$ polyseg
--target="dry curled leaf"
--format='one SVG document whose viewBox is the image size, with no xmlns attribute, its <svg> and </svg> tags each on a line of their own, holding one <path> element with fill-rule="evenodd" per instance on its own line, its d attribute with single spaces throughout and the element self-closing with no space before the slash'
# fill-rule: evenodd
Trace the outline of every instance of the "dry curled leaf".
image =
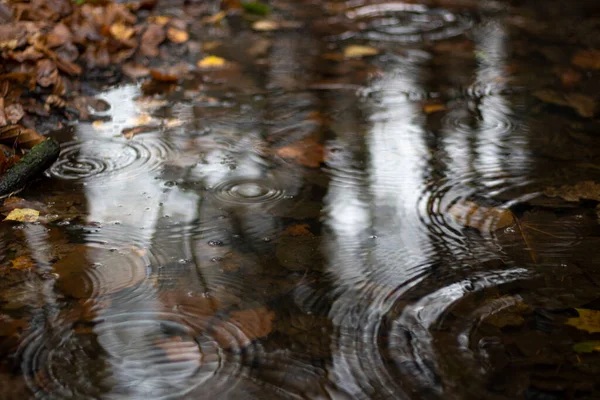
<svg viewBox="0 0 600 400">
<path fill-rule="evenodd" d="M 26 129 L 19 125 L 8 125 L 0 128 L 0 142 L 8 145 L 11 147 L 16 147 L 29 149 L 45 140 L 43 136 L 31 129 Z"/>
<path fill-rule="evenodd" d="M 251 341 L 268 335 L 272 331 L 275 314 L 267 309 L 266 307 L 255 308 L 232 312 L 230 316 L 230 322 L 238 326 L 244 333 L 246 338 Z"/>
<path fill-rule="evenodd" d="M 142 65 L 135 63 L 131 62 L 123 65 L 122 68 L 122 72 L 127 76 L 132 79 L 136 79 L 148 76 L 150 75 L 150 69 Z"/>
<path fill-rule="evenodd" d="M 158 56 L 158 46 L 164 41 L 166 37 L 164 32 L 164 28 L 158 24 L 150 24 L 144 33 L 141 38 L 141 44 L 140 48 L 141 54 L 147 56 L 154 57 Z"/>
<path fill-rule="evenodd" d="M 39 216 L 39 211 L 34 209 L 24 208 L 22 209 L 13 209 L 7 216 L 4 220 L 5 221 L 28 222 L 34 222 L 38 220 Z"/>
</svg>

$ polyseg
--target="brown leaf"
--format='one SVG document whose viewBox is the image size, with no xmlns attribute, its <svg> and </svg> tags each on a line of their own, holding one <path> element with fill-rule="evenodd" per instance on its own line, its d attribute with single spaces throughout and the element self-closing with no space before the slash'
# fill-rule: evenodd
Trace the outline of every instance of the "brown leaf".
<svg viewBox="0 0 600 400">
<path fill-rule="evenodd" d="M 0 142 L 8 145 L 12 147 L 17 147 L 29 149 L 45 140 L 43 136 L 31 129 L 26 129 L 19 125 L 8 125 L 0 129 Z"/>
<path fill-rule="evenodd" d="M 58 71 L 54 62 L 48 59 L 44 59 L 37 62 L 36 67 L 36 82 L 42 87 L 48 87 L 57 83 L 59 76 Z"/>
<path fill-rule="evenodd" d="M 590 70 L 600 70 L 600 49 L 590 49 L 588 50 L 580 50 L 574 54 L 571 61 L 573 65 L 577 66 L 583 69 Z"/>
<path fill-rule="evenodd" d="M 6 125 L 7 123 L 7 119 L 5 113 L 4 98 L 2 97 L 0 97 L 0 127 L 2 127 Z"/>
<path fill-rule="evenodd" d="M 152 126 L 145 125 L 141 126 L 138 126 L 130 128 L 126 128 L 122 130 L 122 134 L 128 139 L 132 139 L 135 136 L 139 134 L 152 131 L 156 129 L 156 127 Z"/>
<path fill-rule="evenodd" d="M 8 49 L 13 50 L 22 46 L 27 42 L 27 32 L 22 25 L 15 23 L 9 24 L 0 24 L 0 50 Z"/>
<path fill-rule="evenodd" d="M 515 223 L 515 219 L 513 214 L 509 209 L 481 206 L 471 201 L 464 201 L 454 204 L 449 208 L 448 213 L 454 220 L 464 226 L 474 228 L 484 232 L 490 232 L 507 227 Z"/>
<path fill-rule="evenodd" d="M 178 44 L 187 42 L 189 39 L 189 35 L 186 31 L 178 29 L 171 27 L 170 26 L 167 30 L 167 36 L 170 41 Z"/>
<path fill-rule="evenodd" d="M 544 195 L 551 197 L 560 197 L 569 202 L 577 202 L 584 199 L 591 200 L 600 201 L 600 184 L 593 181 L 583 181 L 573 185 L 565 185 L 558 187 L 550 187 L 544 190 Z"/>
<path fill-rule="evenodd" d="M 14 60 L 18 62 L 32 61 L 36 61 L 44 57 L 43 53 L 36 50 L 34 46 L 28 46 L 25 50 L 21 51 L 12 51 L 8 53 L 10 57 Z"/>
<path fill-rule="evenodd" d="M 308 167 L 315 168 L 319 167 L 324 159 L 324 155 L 323 146 L 313 137 L 308 137 L 282 148 L 280 148 L 276 151 L 277 155 L 285 159 L 290 159 L 301 165 Z"/>
<path fill-rule="evenodd" d="M 288 226 L 284 232 L 286 234 L 292 236 L 312 236 L 312 234 L 310 230 L 309 229 L 309 225 L 307 224 L 295 224 L 297 225 L 292 225 Z"/>
<path fill-rule="evenodd" d="M 150 24 L 147 28 L 143 34 L 141 38 L 141 43 L 140 50 L 142 55 L 151 57 L 155 57 L 159 54 L 158 50 L 158 46 L 165 40 L 165 35 L 164 30 L 162 26 L 158 24 Z"/>
<path fill-rule="evenodd" d="M 130 62 L 122 65 L 122 70 L 125 75 L 134 80 L 139 78 L 149 76 L 150 74 L 150 69 L 140 64 Z"/>
<path fill-rule="evenodd" d="M 227 348 L 241 345 L 246 346 L 250 344 L 253 340 L 266 336 L 272 331 L 275 314 L 264 306 L 255 308 L 231 312 L 230 316 L 229 323 L 221 322 L 214 326 L 215 332 L 215 338 L 222 347 Z"/>
<path fill-rule="evenodd" d="M 125 41 L 131 38 L 135 34 L 135 29 L 122 23 L 118 22 L 111 25 L 109 29 L 111 35 L 114 38 L 121 41 Z"/>
<path fill-rule="evenodd" d="M 53 48 L 61 46 L 73 40 L 73 36 L 69 28 L 63 23 L 60 23 L 55 25 L 50 33 L 46 37 L 46 46 L 49 48 Z"/>
<path fill-rule="evenodd" d="M 6 116 L 6 118 L 11 124 L 15 124 L 19 122 L 23 117 L 25 113 L 23 107 L 19 104 L 11 104 L 4 109 L 4 112 Z"/>
<path fill-rule="evenodd" d="M 569 107 L 575 110 L 580 115 L 583 117 L 590 118 L 594 116 L 597 109 L 597 103 L 595 99 L 586 95 L 575 93 L 571 93 L 563 94 L 553 90 L 547 89 L 544 89 L 533 92 L 533 95 L 540 100 L 546 103 L 561 106 Z"/>
</svg>

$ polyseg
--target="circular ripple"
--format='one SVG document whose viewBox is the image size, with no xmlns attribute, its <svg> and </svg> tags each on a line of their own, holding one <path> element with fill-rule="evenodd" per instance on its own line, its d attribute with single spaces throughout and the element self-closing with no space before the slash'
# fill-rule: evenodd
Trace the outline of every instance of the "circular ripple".
<svg viewBox="0 0 600 400">
<path fill-rule="evenodd" d="M 487 290 L 501 290 L 504 285 L 515 285 L 517 281 L 530 279 L 531 275 L 525 269 L 513 268 L 505 270 L 481 271 L 462 281 L 445 285 L 430 279 L 412 290 L 396 298 L 376 330 L 378 350 L 368 359 L 373 363 L 372 367 L 383 381 L 423 398 L 467 398 L 494 399 L 506 397 L 490 393 L 488 376 L 497 367 L 502 368 L 502 358 L 493 360 L 505 351 L 497 352 L 502 346 L 500 337 L 492 336 L 500 333 L 495 326 L 503 321 L 514 321 L 501 315 L 514 308 L 523 307 L 519 296 L 506 296 L 487 299 L 483 292 Z M 480 330 L 486 321 L 490 321 L 491 325 Z M 518 321 L 519 315 L 515 314 L 514 320 Z M 410 298 L 421 298 L 415 302 Z"/>
<path fill-rule="evenodd" d="M 223 182 L 213 187 L 212 192 L 217 199 L 223 202 L 231 204 L 249 205 L 254 204 L 267 204 L 275 202 L 285 197 L 285 191 L 277 187 L 273 182 L 266 180 L 242 179 L 236 179 Z"/>
<path fill-rule="evenodd" d="M 164 161 L 170 158 L 172 150 L 168 144 L 159 139 L 146 137 L 142 140 L 98 140 L 74 141 L 63 144 L 59 159 L 49 170 L 50 176 L 60 179 L 69 180 L 83 181 L 87 184 L 100 184 L 105 183 L 107 179 L 115 180 L 128 180 L 133 179 L 139 175 L 158 169 Z"/>
<path fill-rule="evenodd" d="M 355 8 L 348 13 L 348 17 L 356 21 L 363 27 L 358 35 L 369 40 L 409 43 L 444 39 L 460 35 L 470 27 L 471 23 L 467 20 L 458 16 L 447 10 L 436 8 L 429 8 L 423 5 L 391 2 Z"/>
</svg>

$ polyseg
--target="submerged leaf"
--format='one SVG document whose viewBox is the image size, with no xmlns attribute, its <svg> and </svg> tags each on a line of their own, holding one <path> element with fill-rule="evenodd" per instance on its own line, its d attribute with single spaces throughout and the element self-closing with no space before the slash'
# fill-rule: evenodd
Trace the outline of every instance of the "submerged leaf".
<svg viewBox="0 0 600 400">
<path fill-rule="evenodd" d="M 12 210 L 4 220 L 5 221 L 29 222 L 34 222 L 38 220 L 39 216 L 39 211 L 34 209 L 24 208 L 22 209 L 16 209 Z"/>
<path fill-rule="evenodd" d="M 277 155 L 285 159 L 290 159 L 301 165 L 308 167 L 315 168 L 319 167 L 322 162 L 323 162 L 324 158 L 323 146 L 313 137 L 309 137 L 291 144 L 291 145 L 281 148 L 277 150 Z"/>
<path fill-rule="evenodd" d="M 251 2 L 246 2 L 242 3 L 242 6 L 245 11 L 252 14 L 263 16 L 265 16 L 269 14 L 270 10 L 269 6 L 263 3 L 259 2 L 249 1 Z"/>
<path fill-rule="evenodd" d="M 360 58 L 370 56 L 374 56 L 379 54 L 379 50 L 373 47 L 360 45 L 351 45 L 344 48 L 344 52 L 343 53 L 345 58 Z"/>
<path fill-rule="evenodd" d="M 588 341 L 584 342 L 577 343 L 573 346 L 573 350 L 578 353 L 591 353 L 596 351 L 600 352 L 600 341 Z"/>
<path fill-rule="evenodd" d="M 600 70 L 600 49 L 590 49 L 588 50 L 581 50 L 575 53 L 572 58 L 572 64 L 579 67 L 583 69 L 592 70 Z"/>
<path fill-rule="evenodd" d="M 566 323 L 567 324 L 575 327 L 578 329 L 586 331 L 590 333 L 600 333 L 600 311 L 585 309 L 577 308 L 575 309 L 578 313 L 580 317 L 574 318 L 569 318 Z"/>
<path fill-rule="evenodd" d="M 558 187 L 550 187 L 545 189 L 543 193 L 549 197 L 560 197 L 565 200 L 571 202 L 577 202 L 583 199 L 600 201 L 600 184 L 593 181 L 583 181 L 573 185 L 565 185 Z"/>
<path fill-rule="evenodd" d="M 219 68 L 224 66 L 226 62 L 226 60 L 220 57 L 211 55 L 206 57 L 199 61 L 198 60 L 197 66 L 201 68 Z"/>
<path fill-rule="evenodd" d="M 22 270 L 27 270 L 32 268 L 35 266 L 35 262 L 31 257 L 27 256 L 20 256 L 11 261 L 11 269 Z"/>
<path fill-rule="evenodd" d="M 471 201 L 465 201 L 454 204 L 448 211 L 451 217 L 457 222 L 464 226 L 474 228 L 483 231 L 495 231 L 509 226 L 513 224 L 515 220 L 513 213 L 508 209 L 493 207 L 489 207 L 481 206 Z"/>
</svg>

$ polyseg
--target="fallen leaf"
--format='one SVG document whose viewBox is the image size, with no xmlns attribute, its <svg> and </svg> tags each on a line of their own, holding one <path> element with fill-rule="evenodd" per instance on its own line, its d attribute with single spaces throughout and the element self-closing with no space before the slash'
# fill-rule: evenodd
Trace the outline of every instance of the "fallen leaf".
<svg viewBox="0 0 600 400">
<path fill-rule="evenodd" d="M 506 227 L 512 225 L 515 221 L 513 213 L 508 209 L 493 207 L 489 207 L 481 206 L 474 202 L 470 201 L 465 201 L 454 204 L 449 208 L 448 213 L 455 221 L 464 226 L 474 228 L 484 232 L 492 232 Z"/>
<path fill-rule="evenodd" d="M 259 2 L 252 1 L 248 1 L 246 2 L 242 2 L 242 6 L 244 10 L 248 13 L 257 15 L 264 16 L 268 15 L 270 12 L 270 7 L 266 4 Z"/>
<path fill-rule="evenodd" d="M 448 110 L 444 104 L 436 102 L 430 102 L 432 103 L 427 103 L 423 105 L 423 110 L 425 114 L 431 114 L 437 112 L 444 111 Z"/>
<path fill-rule="evenodd" d="M 27 270 L 31 269 L 35 266 L 35 262 L 31 257 L 27 256 L 20 256 L 11 261 L 11 269 L 20 270 Z"/>
<path fill-rule="evenodd" d="M 590 118 L 594 116 L 597 109 L 597 103 L 595 99 L 589 96 L 577 93 L 571 93 L 563 94 L 553 90 L 547 89 L 534 91 L 533 96 L 544 102 L 550 104 L 572 108 L 580 115 L 586 118 Z"/>
<path fill-rule="evenodd" d="M 136 117 L 129 120 L 128 123 L 134 125 L 146 125 L 154 121 L 151 115 L 147 113 L 141 113 Z"/>
<path fill-rule="evenodd" d="M 173 27 L 169 27 L 167 31 L 167 36 L 170 41 L 178 44 L 187 42 L 189 39 L 189 35 L 186 31 L 174 28 Z"/>
<path fill-rule="evenodd" d="M 573 65 L 577 66 L 583 69 L 590 70 L 600 70 L 600 49 L 590 49 L 588 50 L 580 50 L 574 54 L 571 61 Z"/>
<path fill-rule="evenodd" d="M 273 325 L 273 321 L 275 316 L 274 312 L 270 311 L 265 307 L 260 307 L 244 310 L 231 312 L 230 317 L 230 322 L 238 326 L 244 333 L 247 339 L 251 341 L 255 339 L 263 337 L 267 335 L 272 331 Z"/>
<path fill-rule="evenodd" d="M 309 225 L 307 224 L 298 224 L 294 225 L 291 225 L 286 228 L 284 232 L 286 234 L 292 236 L 312 236 L 312 234 L 310 230 L 309 229 Z"/>
<path fill-rule="evenodd" d="M 584 342 L 577 343 L 573 346 L 573 350 L 578 353 L 585 353 L 600 352 L 600 341 L 588 341 Z"/>
<path fill-rule="evenodd" d="M 104 122 L 101 120 L 95 120 L 97 121 L 93 121 L 92 124 L 93 128 L 97 130 L 100 130 L 104 128 Z"/>
<path fill-rule="evenodd" d="M 118 22 L 111 25 L 109 29 L 110 33 L 112 37 L 118 40 L 123 41 L 130 39 L 135 33 L 135 28 L 127 26 L 122 23 Z"/>
<path fill-rule="evenodd" d="M 206 57 L 199 61 L 198 60 L 197 66 L 201 68 L 210 69 L 215 68 L 219 68 L 224 66 L 226 62 L 226 60 L 220 57 L 211 55 Z"/>
<path fill-rule="evenodd" d="M 158 47 L 166 38 L 163 27 L 160 25 L 155 23 L 149 25 L 143 34 L 141 38 L 141 42 L 140 51 L 142 55 L 151 57 L 155 57 L 159 55 Z"/>
<path fill-rule="evenodd" d="M 155 128 L 151 126 L 136 126 L 138 127 L 127 128 L 123 129 L 122 132 L 123 136 L 128 139 L 132 139 L 135 136 L 142 133 L 149 132 L 155 130 Z"/>
<path fill-rule="evenodd" d="M 6 107 L 5 107 L 4 111 L 6 119 L 12 124 L 16 124 L 17 123 L 22 119 L 25 114 L 25 112 L 23 108 L 20 104 L 16 103 L 18 104 L 12 104 Z"/>
<path fill-rule="evenodd" d="M 29 149 L 45 140 L 45 137 L 33 130 L 24 128 L 19 125 L 8 125 L 0 128 L 0 142 L 5 143 L 11 147 L 16 147 Z"/>
<path fill-rule="evenodd" d="M 346 47 L 345 46 L 343 53 L 345 58 L 360 58 L 364 57 L 373 56 L 379 54 L 379 50 L 373 47 L 360 45 L 351 45 Z"/>
<path fill-rule="evenodd" d="M 593 181 L 583 181 L 573 185 L 565 185 L 558 187 L 550 187 L 545 189 L 543 193 L 549 197 L 560 197 L 565 200 L 571 202 L 577 202 L 583 199 L 600 201 L 600 184 L 596 183 Z"/>
<path fill-rule="evenodd" d="M 324 159 L 324 155 L 323 146 L 313 137 L 309 137 L 291 144 L 291 145 L 277 149 L 277 155 L 285 159 L 291 159 L 299 164 L 307 167 L 316 168 L 320 166 Z"/>
<path fill-rule="evenodd" d="M 150 69 L 140 64 L 130 62 L 126 63 L 122 66 L 122 70 L 125 75 L 132 79 L 137 79 L 143 77 L 150 76 Z"/>
<path fill-rule="evenodd" d="M 42 87 L 48 87 L 57 83 L 59 78 L 58 70 L 55 63 L 48 59 L 44 59 L 37 62 L 36 67 L 36 80 L 38 84 Z"/>
<path fill-rule="evenodd" d="M 219 22 L 224 19 L 227 15 L 227 11 L 221 11 L 216 14 L 202 19 L 203 24 L 204 23 L 208 23 L 215 24 Z"/>
<path fill-rule="evenodd" d="M 252 28 L 257 31 L 273 31 L 279 29 L 279 25 L 276 21 L 270 20 L 260 20 L 253 23 Z"/>
<path fill-rule="evenodd" d="M 199 365 L 203 358 L 197 343 L 190 338 L 188 339 L 184 339 L 179 336 L 175 336 L 167 338 L 155 342 L 155 345 L 164 351 L 169 361 L 174 362 L 192 362 Z"/>
<path fill-rule="evenodd" d="M 39 211 L 34 209 L 25 208 L 23 209 L 16 209 L 12 210 L 4 220 L 5 221 L 29 222 L 34 222 L 38 220 L 39 216 Z"/>
<path fill-rule="evenodd" d="M 566 323 L 567 324 L 575 327 L 578 329 L 586 331 L 590 333 L 600 333 L 600 311 L 587 309 L 575 308 L 579 315 L 579 317 L 573 318 L 569 318 Z"/>
<path fill-rule="evenodd" d="M 148 22 L 152 22 L 162 26 L 166 25 L 171 19 L 171 17 L 162 15 L 157 15 L 159 16 L 151 16 L 148 18 Z"/>
</svg>

